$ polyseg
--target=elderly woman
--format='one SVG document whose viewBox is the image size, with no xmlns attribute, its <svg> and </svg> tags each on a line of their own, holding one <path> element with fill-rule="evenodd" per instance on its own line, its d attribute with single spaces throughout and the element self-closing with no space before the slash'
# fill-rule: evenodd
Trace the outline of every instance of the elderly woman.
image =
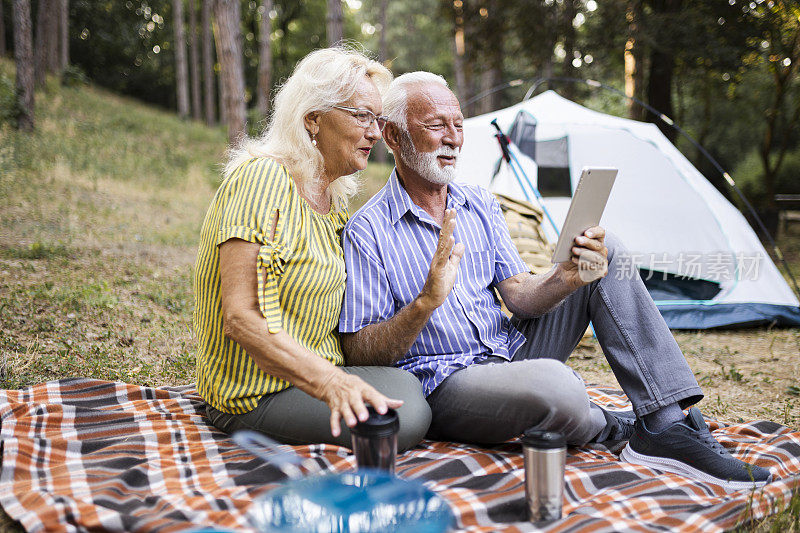
<svg viewBox="0 0 800 533">
<path fill-rule="evenodd" d="M 339 236 L 348 217 L 347 199 L 357 186 L 352 174 L 365 169 L 371 148 L 380 138 L 383 125 L 381 96 L 393 77 L 387 69 L 356 51 L 332 48 L 315 51 L 304 58 L 277 94 L 270 123 L 263 134 L 232 151 L 222 182 L 206 215 L 202 229 L 194 285 L 196 300 L 194 324 L 198 339 L 198 390 L 208 405 L 207 416 L 220 430 L 255 429 L 287 444 L 326 442 L 350 447 L 349 427 L 368 417 L 367 403 L 383 414 L 387 408 L 397 408 L 400 421 L 399 449 L 414 447 L 427 432 L 431 414 L 418 380 L 403 370 L 384 367 L 345 367 L 337 327 L 345 284 L 345 265 Z"/>
</svg>

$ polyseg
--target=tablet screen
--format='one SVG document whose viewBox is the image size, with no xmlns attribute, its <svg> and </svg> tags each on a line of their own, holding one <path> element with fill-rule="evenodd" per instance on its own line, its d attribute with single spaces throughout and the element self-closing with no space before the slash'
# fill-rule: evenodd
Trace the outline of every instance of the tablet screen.
<svg viewBox="0 0 800 533">
<path fill-rule="evenodd" d="M 584 168 L 577 187 L 575 191 L 552 258 L 552 263 L 557 263 L 569 261 L 571 257 L 571 250 L 575 238 L 591 227 L 598 225 L 600 221 L 618 171 L 614 168 Z"/>
</svg>

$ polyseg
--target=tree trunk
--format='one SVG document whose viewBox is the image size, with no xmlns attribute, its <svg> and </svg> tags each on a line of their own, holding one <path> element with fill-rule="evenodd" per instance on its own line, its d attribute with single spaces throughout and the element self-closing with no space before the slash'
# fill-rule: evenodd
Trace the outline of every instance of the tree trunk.
<svg viewBox="0 0 800 533">
<path fill-rule="evenodd" d="M 60 0 L 39 0 L 36 17 L 36 29 L 34 49 L 35 65 L 35 82 L 38 87 L 44 85 L 46 74 L 58 72 L 59 60 L 58 46 L 59 42 L 58 35 Z"/>
<path fill-rule="evenodd" d="M 5 41 L 5 26 L 3 14 L 3 4 L 0 0 L 0 57 L 4 57 L 7 53 Z"/>
<path fill-rule="evenodd" d="M 674 119 L 674 114 L 672 102 L 672 82 L 675 65 L 675 59 L 672 53 L 666 48 L 661 48 L 656 45 L 652 49 L 650 57 L 649 76 L 647 90 L 647 98 L 648 104 L 672 120 Z M 657 0 L 653 2 L 654 11 L 663 14 L 677 13 L 681 6 L 681 0 Z M 677 134 L 676 130 L 652 113 L 647 113 L 647 120 L 656 124 L 662 132 L 671 142 L 675 142 Z"/>
<path fill-rule="evenodd" d="M 241 19 L 239 0 L 215 0 L 214 9 L 216 23 L 216 34 L 217 54 L 220 62 L 222 83 L 228 130 L 228 137 L 230 142 L 236 142 L 245 131 L 246 121 L 246 112 L 244 98 L 245 90 L 243 61 L 240 24 Z"/>
<path fill-rule="evenodd" d="M 564 38 L 564 45 L 565 57 L 563 61 L 561 71 L 563 76 L 567 78 L 573 78 L 577 77 L 576 67 L 572 64 L 575 59 L 576 37 L 576 30 L 573 23 L 578 11 L 577 0 L 565 0 L 564 5 L 564 14 L 561 26 Z M 563 85 L 561 91 L 564 97 L 571 100 L 575 99 L 577 84 L 568 82 Z"/>
<path fill-rule="evenodd" d="M 643 62 L 644 52 L 640 37 L 641 13 L 642 8 L 641 0 L 629 0 L 626 15 L 628 23 L 628 31 L 629 35 L 626 44 L 624 55 L 625 81 L 625 94 L 630 98 L 642 99 L 644 83 L 644 67 Z M 642 120 L 643 114 L 641 106 L 632 99 L 628 99 L 627 104 L 627 113 L 629 118 L 636 120 Z"/>
<path fill-rule="evenodd" d="M 328 0 L 327 27 L 327 33 L 328 43 L 331 47 L 343 40 L 343 16 L 341 0 Z"/>
<path fill-rule="evenodd" d="M 387 37 L 387 18 L 388 0 L 381 0 L 379 10 L 379 21 L 381 28 L 381 32 L 379 38 L 379 61 L 384 65 L 388 58 Z"/>
<path fill-rule="evenodd" d="M 778 132 L 778 118 L 783 105 L 787 89 L 786 80 L 776 71 L 772 73 L 775 82 L 771 105 L 767 109 L 765 115 L 767 120 L 760 151 L 763 174 L 762 179 L 766 196 L 766 206 L 768 210 L 775 210 L 775 182 L 780 165 L 779 161 L 775 161 L 772 155 L 774 142 Z M 783 159 L 783 154 L 779 154 L 779 159 Z"/>
<path fill-rule="evenodd" d="M 211 20 L 212 0 L 201 0 L 202 4 L 201 19 L 202 33 L 203 71 L 204 99 L 204 112 L 206 124 L 211 125 L 216 125 L 215 92 L 215 81 L 214 68 L 213 47 L 211 27 Z"/>
<path fill-rule="evenodd" d="M 776 182 L 790 147 L 791 140 L 800 120 L 800 99 L 792 96 L 792 88 L 800 75 L 800 29 L 785 2 L 779 2 L 773 8 L 772 15 L 778 17 L 773 23 L 780 32 L 773 33 L 769 48 L 764 51 L 768 70 L 772 73 L 773 83 L 773 92 L 764 114 L 766 121 L 760 152 L 763 174 L 762 178 L 766 197 L 765 208 L 768 218 L 777 219 L 777 207 L 775 202 Z M 789 61 L 788 65 L 771 60 L 775 56 L 779 57 L 785 54 Z"/>
<path fill-rule="evenodd" d="M 34 56 L 35 60 L 34 69 L 35 86 L 43 86 L 45 82 L 47 67 L 47 50 L 48 52 L 47 39 L 50 5 L 51 0 L 40 0 L 37 7 L 34 49 Z"/>
<path fill-rule="evenodd" d="M 388 58 L 388 51 L 386 35 L 387 35 L 387 18 L 388 0 L 380 0 L 379 13 L 379 21 L 380 27 L 378 60 L 385 66 L 386 66 Z M 388 154 L 384 144 L 380 144 L 374 152 L 375 156 L 375 161 L 382 164 L 386 163 Z"/>
<path fill-rule="evenodd" d="M 199 68 L 199 55 L 197 31 L 196 0 L 189 0 L 188 9 L 189 7 L 189 21 L 190 69 L 191 103 L 191 108 L 192 118 L 197 121 L 201 120 L 201 97 Z"/>
<path fill-rule="evenodd" d="M 493 16 L 490 12 L 490 28 L 494 41 L 490 47 L 489 51 L 490 65 L 489 69 L 490 75 L 490 86 L 493 88 L 500 86 L 503 82 L 504 42 L 505 29 L 506 27 L 504 14 L 501 7 L 504 3 L 500 0 L 493 0 L 489 3 L 493 13 Z M 490 112 L 501 108 L 501 102 L 502 92 L 498 91 L 493 93 L 488 97 L 489 102 Z"/>
<path fill-rule="evenodd" d="M 59 52 L 59 72 L 63 72 L 69 64 L 69 23 L 69 0 L 60 0 L 61 4 L 59 26 L 59 30 L 58 34 L 60 39 Z"/>
<path fill-rule="evenodd" d="M 272 63 L 271 36 L 271 25 L 270 12 L 272 9 L 272 0 L 262 0 L 263 14 L 262 12 L 259 28 L 259 58 L 257 111 L 262 117 L 266 117 L 269 112 L 271 84 Z"/>
<path fill-rule="evenodd" d="M 180 118 L 186 118 L 189 114 L 188 67 L 187 63 L 184 30 L 183 0 L 172 0 L 173 14 L 175 63 L 175 71 L 177 95 L 177 102 L 178 114 Z"/>
<path fill-rule="evenodd" d="M 220 68 L 220 72 L 217 78 L 218 97 L 219 119 L 221 124 L 228 124 L 228 112 L 226 91 L 226 87 L 221 68 L 222 58 L 219 59 Z M 216 25 L 215 30 L 216 32 Z"/>
<path fill-rule="evenodd" d="M 20 110 L 16 126 L 22 131 L 32 131 L 34 126 L 34 62 L 32 29 L 31 23 L 30 0 L 14 0 L 13 7 L 14 51 L 16 66 L 16 89 L 18 96 L 18 103 Z"/>
<path fill-rule="evenodd" d="M 652 50 L 651 57 L 650 72 L 647 93 L 648 104 L 667 117 L 673 120 L 673 110 L 671 94 L 674 63 L 674 57 L 670 54 L 657 50 Z M 647 118 L 649 122 L 655 123 L 667 138 L 674 143 L 677 134 L 674 129 L 652 113 L 648 113 Z"/>
<path fill-rule="evenodd" d="M 456 87 L 456 91 L 462 104 L 470 98 L 465 70 L 465 59 L 466 49 L 465 34 L 463 9 L 454 7 L 454 19 L 453 52 L 454 74 Z M 463 110 L 465 114 L 467 110 Z"/>
<path fill-rule="evenodd" d="M 48 5 L 47 22 L 47 31 L 45 35 L 45 41 L 47 49 L 46 56 L 46 69 L 47 73 L 51 74 L 60 72 L 60 55 L 59 48 L 60 42 L 59 35 L 61 0 L 51 0 L 46 4 Z"/>
<path fill-rule="evenodd" d="M 483 39 L 484 45 L 482 52 L 483 71 L 481 75 L 481 93 L 493 90 L 502 84 L 503 73 L 505 18 L 505 13 L 503 9 L 503 3 L 499 0 L 490 0 L 485 4 L 487 12 L 486 20 L 483 26 Z M 486 95 L 477 102 L 478 106 L 477 113 L 486 113 L 500 108 L 501 97 L 502 93 L 498 90 Z"/>
<path fill-rule="evenodd" d="M 629 118 L 636 119 L 636 114 L 639 106 L 630 98 L 635 98 L 636 86 L 636 79 L 635 74 L 640 65 L 637 65 L 635 56 L 633 52 L 637 44 L 633 37 L 629 37 L 625 44 L 624 59 L 624 68 L 625 94 L 629 99 L 627 102 L 627 114 Z"/>
<path fill-rule="evenodd" d="M 702 79 L 702 93 L 701 97 L 702 105 L 702 120 L 696 140 L 700 146 L 704 146 L 712 129 L 712 99 L 714 95 L 712 95 L 711 79 L 707 76 Z M 695 155 L 695 160 L 699 161 L 704 158 L 700 150 L 696 148 Z M 679 95 L 678 101 L 680 106 L 682 100 Z M 692 114 L 696 113 L 695 109 Z"/>
<path fill-rule="evenodd" d="M 475 113 L 478 115 L 482 115 L 491 111 L 490 100 L 487 93 L 492 87 L 491 76 L 488 69 L 480 73 L 479 82 L 479 91 L 478 95 L 484 95 L 475 102 Z"/>
</svg>

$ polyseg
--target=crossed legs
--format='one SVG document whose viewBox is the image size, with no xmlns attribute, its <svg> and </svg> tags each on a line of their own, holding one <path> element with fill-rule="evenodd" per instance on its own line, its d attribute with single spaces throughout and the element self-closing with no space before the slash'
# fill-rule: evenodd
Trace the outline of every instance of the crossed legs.
<svg viewBox="0 0 800 533">
<path fill-rule="evenodd" d="M 680 409 L 701 400 L 702 393 L 684 357 L 639 276 L 624 269 L 619 258 L 625 251 L 617 240 L 610 235 L 605 239 L 609 252 L 609 271 L 607 276 L 574 292 L 554 310 L 538 318 L 524 320 L 514 319 L 513 323 L 526 337 L 526 343 L 509 362 L 496 356 L 456 372 L 446 379 L 428 398 L 433 414 L 429 437 L 483 443 L 498 443 L 518 435 L 529 428 L 559 430 L 565 434 L 570 444 L 582 444 L 608 433 L 608 419 L 600 408 L 590 402 L 580 377 L 564 365 L 591 320 L 599 342 L 618 381 L 632 402 L 636 415 L 640 417 L 656 416 L 663 411 L 682 416 Z"/>
</svg>

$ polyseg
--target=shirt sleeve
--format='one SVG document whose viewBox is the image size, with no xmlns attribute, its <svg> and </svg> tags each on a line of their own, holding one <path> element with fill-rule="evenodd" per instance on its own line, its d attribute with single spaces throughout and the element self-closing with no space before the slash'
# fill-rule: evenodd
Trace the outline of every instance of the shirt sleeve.
<svg viewBox="0 0 800 533">
<path fill-rule="evenodd" d="M 495 269 L 494 273 L 493 284 L 497 284 L 506 279 L 523 272 L 527 272 L 530 270 L 527 264 L 522 260 L 516 247 L 511 239 L 507 223 L 503 215 L 499 204 L 492 194 L 486 193 L 490 206 L 492 228 L 495 245 Z"/>
<path fill-rule="evenodd" d="M 220 223 L 217 239 L 217 246 L 232 238 L 237 238 L 260 245 L 256 263 L 258 279 L 258 298 L 260 310 L 267 320 L 269 332 L 274 333 L 283 329 L 278 293 L 278 280 L 282 274 L 288 255 L 287 239 L 283 227 L 289 215 L 285 210 L 290 189 L 288 176 L 282 166 L 269 159 L 251 159 L 237 168 L 226 183 L 222 200 Z M 272 233 L 276 212 L 278 216 L 273 238 Z"/>
<path fill-rule="evenodd" d="M 288 178 L 283 167 L 268 158 L 252 159 L 238 167 L 226 182 L 222 194 L 221 217 L 217 241 L 218 245 L 232 238 L 237 238 L 255 243 L 262 244 L 269 241 L 271 237 L 272 222 L 275 212 L 285 205 L 289 189 L 287 182 Z"/>
<path fill-rule="evenodd" d="M 378 245 L 369 225 L 359 221 L 352 221 L 344 228 L 342 240 L 347 274 L 344 299 L 340 316 L 339 333 L 350 333 L 358 331 L 371 324 L 387 320 L 394 315 L 394 302 L 386 272 L 378 252 Z"/>
</svg>

